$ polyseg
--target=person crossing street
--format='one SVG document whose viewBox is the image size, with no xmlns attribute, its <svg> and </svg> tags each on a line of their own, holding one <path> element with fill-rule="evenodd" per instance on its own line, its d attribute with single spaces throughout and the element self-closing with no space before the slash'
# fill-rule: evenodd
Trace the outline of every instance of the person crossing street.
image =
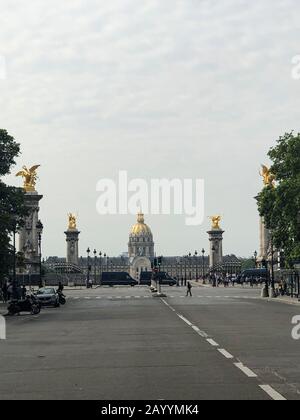
<svg viewBox="0 0 300 420">
<path fill-rule="evenodd" d="M 187 293 L 186 295 L 187 297 L 190 296 L 192 297 L 192 286 L 190 282 L 188 282 L 187 285 Z"/>
</svg>

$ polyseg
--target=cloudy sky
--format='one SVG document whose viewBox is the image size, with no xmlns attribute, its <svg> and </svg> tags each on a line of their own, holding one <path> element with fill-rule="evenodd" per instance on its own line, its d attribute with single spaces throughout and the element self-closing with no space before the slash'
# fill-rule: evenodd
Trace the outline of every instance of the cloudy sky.
<svg viewBox="0 0 300 420">
<path fill-rule="evenodd" d="M 208 250 L 207 231 L 210 224 L 207 216 L 221 212 L 223 220 L 225 252 L 246 256 L 258 248 L 258 217 L 254 197 L 261 187 L 259 168 L 261 163 L 266 162 L 266 153 L 280 135 L 293 129 L 299 131 L 300 82 L 291 77 L 293 56 L 300 54 L 299 1 L 295 0 L 125 0 L 51 0 L 1 0 L 0 44 L 1 68 L 0 75 L 0 127 L 8 130 L 22 145 L 22 156 L 18 161 L 18 166 L 40 163 L 38 189 L 44 196 L 41 206 L 41 217 L 45 226 L 44 255 L 65 255 L 64 233 L 68 211 L 78 213 L 82 255 L 88 245 L 112 256 L 126 250 L 129 230 L 135 220 L 134 216 L 99 216 L 96 211 L 96 182 L 102 178 L 117 178 L 118 170 L 127 170 L 130 178 L 203 178 L 206 184 L 205 223 L 197 228 L 185 226 L 184 216 L 148 216 L 147 221 L 153 229 L 157 253 L 182 255 L 203 247 Z M 20 180 L 11 175 L 9 182 L 20 186 Z"/>
</svg>

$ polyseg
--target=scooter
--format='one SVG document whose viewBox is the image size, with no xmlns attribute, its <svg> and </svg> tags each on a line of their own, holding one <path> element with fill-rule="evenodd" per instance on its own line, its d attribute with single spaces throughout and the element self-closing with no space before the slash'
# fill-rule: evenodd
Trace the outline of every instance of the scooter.
<svg viewBox="0 0 300 420">
<path fill-rule="evenodd" d="M 20 315 L 21 312 L 29 312 L 33 315 L 36 315 L 40 313 L 41 309 L 40 305 L 34 301 L 36 300 L 29 296 L 27 296 L 25 300 L 21 300 L 11 301 L 8 306 L 8 315 L 12 316 L 16 314 Z"/>
<path fill-rule="evenodd" d="M 66 304 L 66 300 L 65 296 L 62 292 L 61 290 L 57 290 L 57 293 L 59 297 L 59 302 L 61 305 L 65 305 Z"/>
</svg>

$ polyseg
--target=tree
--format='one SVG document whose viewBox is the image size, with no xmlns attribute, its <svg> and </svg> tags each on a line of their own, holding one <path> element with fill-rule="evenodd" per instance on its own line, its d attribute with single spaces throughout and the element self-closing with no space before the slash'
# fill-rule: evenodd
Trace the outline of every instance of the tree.
<svg viewBox="0 0 300 420">
<path fill-rule="evenodd" d="M 13 165 L 15 165 L 15 158 L 19 156 L 20 152 L 20 146 L 13 137 L 8 134 L 6 130 L 0 129 L 0 280 L 7 275 L 12 267 L 13 259 L 13 248 L 11 244 L 11 235 L 14 230 L 18 228 L 27 213 L 25 205 L 25 195 L 23 189 L 18 188 L 6 185 L 2 180 L 1 177 L 9 174 Z"/>
<path fill-rule="evenodd" d="M 250 269 L 254 269 L 256 268 L 254 258 L 252 257 L 253 258 L 249 257 L 251 258 L 242 258 L 241 261 L 241 269 L 242 271 Z"/>
<path fill-rule="evenodd" d="M 279 138 L 276 147 L 270 149 L 268 155 L 273 163 L 270 171 L 275 175 L 276 181 L 276 186 L 269 185 L 264 188 L 257 198 L 260 215 L 263 216 L 266 226 L 271 232 L 274 246 L 279 250 L 283 249 L 284 251 L 287 264 L 291 266 L 295 260 L 300 259 L 300 133 L 296 135 L 292 131 Z"/>
</svg>

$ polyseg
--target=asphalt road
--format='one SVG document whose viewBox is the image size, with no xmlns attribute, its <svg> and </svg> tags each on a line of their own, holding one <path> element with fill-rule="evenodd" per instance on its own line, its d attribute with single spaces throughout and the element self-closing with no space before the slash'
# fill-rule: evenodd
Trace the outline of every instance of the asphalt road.
<svg viewBox="0 0 300 420">
<path fill-rule="evenodd" d="M 38 316 L 24 315 L 7 319 L 7 340 L 0 340 L 0 399 L 110 399 L 182 400 L 186 399 L 207 400 L 249 400 L 300 399 L 300 342 L 292 339 L 292 317 L 300 314 L 300 306 L 260 300 L 258 290 L 193 288 L 193 297 L 186 298 L 184 288 L 166 288 L 167 299 L 153 298 L 146 287 L 130 288 L 100 288 L 92 290 L 69 291 L 67 306 L 56 309 L 46 309 Z"/>
</svg>

